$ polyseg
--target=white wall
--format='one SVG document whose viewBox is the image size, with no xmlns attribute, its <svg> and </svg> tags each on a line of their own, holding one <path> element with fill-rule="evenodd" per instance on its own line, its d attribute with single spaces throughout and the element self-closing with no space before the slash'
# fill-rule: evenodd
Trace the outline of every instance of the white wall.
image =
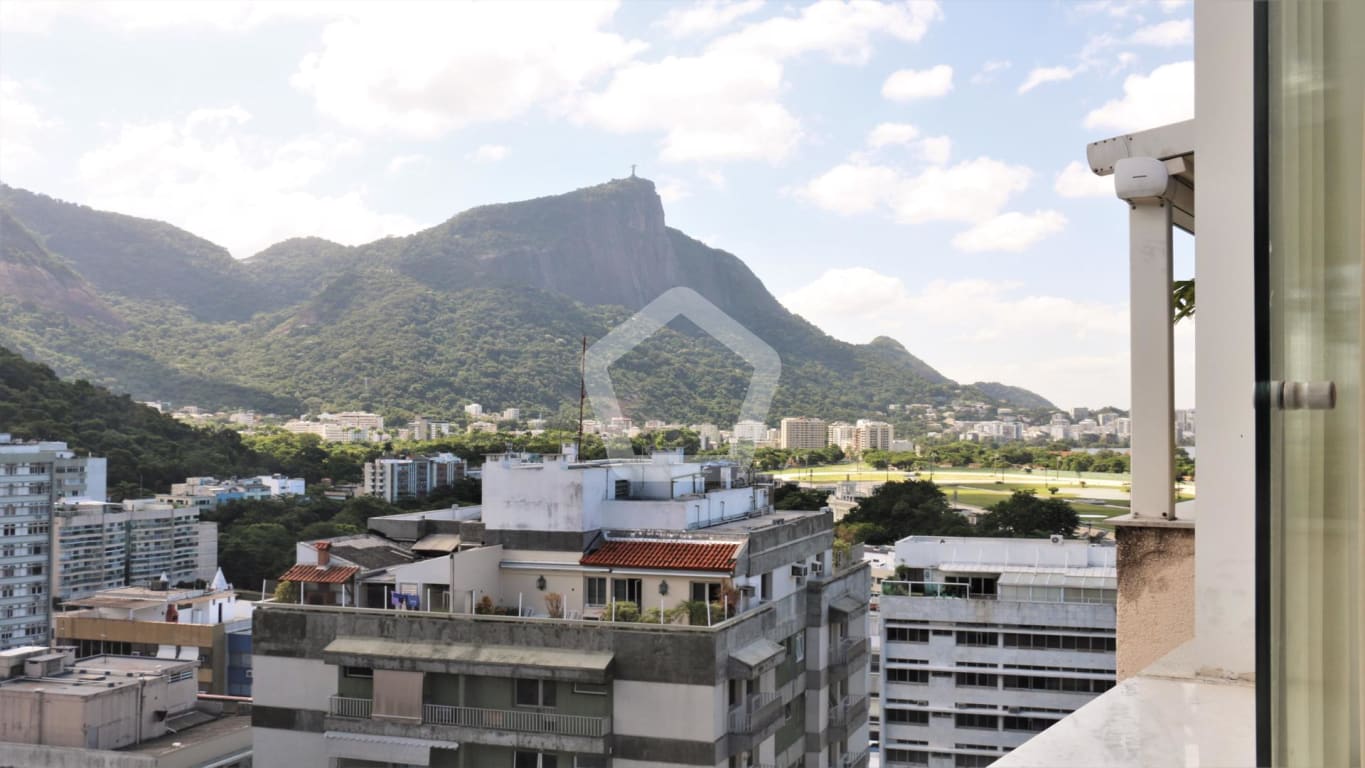
<svg viewBox="0 0 1365 768">
<path fill-rule="evenodd" d="M 253 764 L 261 766 L 296 766 L 300 768 L 325 768 L 329 765 L 323 733 L 312 733 L 255 727 L 252 731 L 253 747 Z"/>
<path fill-rule="evenodd" d="M 1197 444 L 1199 456 L 1196 567 L 1196 640 L 1204 663 L 1240 675 L 1254 671 L 1254 415 L 1251 389 L 1254 381 L 1253 160 L 1253 3 L 1196 3 L 1195 7 L 1196 39 L 1196 275 L 1199 285 L 1196 333 L 1196 398 L 1199 421 Z"/>
<path fill-rule="evenodd" d="M 709 740 L 719 733 L 724 733 L 728 727 L 723 698 L 726 692 L 722 686 L 704 686 L 616 680 L 613 685 L 613 732 L 619 735 L 695 741 L 699 738 Z"/>
<path fill-rule="evenodd" d="M 323 711 L 329 710 L 331 696 L 336 695 L 338 684 L 338 668 L 325 663 L 319 659 L 300 659 L 258 655 L 253 655 L 253 695 L 255 703 L 265 706 Z M 266 765 L 286 765 L 266 760 Z"/>
</svg>

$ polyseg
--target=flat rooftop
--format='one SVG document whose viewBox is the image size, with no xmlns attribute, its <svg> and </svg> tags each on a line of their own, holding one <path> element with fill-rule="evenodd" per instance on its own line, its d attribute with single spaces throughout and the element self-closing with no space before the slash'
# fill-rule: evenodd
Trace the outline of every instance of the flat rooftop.
<svg viewBox="0 0 1365 768">
<path fill-rule="evenodd" d="M 215 716 L 195 710 L 195 722 L 190 723 L 191 717 L 170 723 L 178 731 L 122 749 L 117 752 L 146 755 L 163 758 L 208 742 L 239 734 L 246 740 L 246 747 L 250 748 L 251 715 L 233 715 Z"/>
<path fill-rule="evenodd" d="M 749 533 L 758 530 L 824 513 L 818 510 L 803 511 L 799 510 L 778 510 L 774 512 L 752 517 L 741 518 L 713 525 L 707 526 L 702 530 L 707 533 L 724 532 Z"/>
<path fill-rule="evenodd" d="M 137 684 L 142 677 L 157 677 L 177 671 L 196 668 L 198 664 L 194 661 L 179 661 L 149 657 L 106 656 L 86 657 L 60 674 L 38 678 L 22 677 L 0 682 L 0 690 L 11 691 L 41 691 L 46 694 L 54 694 L 80 696 L 94 696 L 109 690 Z"/>
<path fill-rule="evenodd" d="M 135 608 L 153 604 L 192 602 L 202 602 L 221 597 L 228 597 L 234 593 L 231 589 L 218 592 L 203 592 L 196 590 L 155 590 L 142 587 L 123 587 L 101 591 L 87 597 L 66 601 L 65 605 L 93 608 Z"/>
</svg>

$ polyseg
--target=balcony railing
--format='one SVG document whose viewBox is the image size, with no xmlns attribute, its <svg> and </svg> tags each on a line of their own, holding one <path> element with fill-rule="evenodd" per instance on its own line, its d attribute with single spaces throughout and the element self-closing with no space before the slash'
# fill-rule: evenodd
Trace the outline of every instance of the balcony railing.
<svg viewBox="0 0 1365 768">
<path fill-rule="evenodd" d="M 426 704 L 423 708 L 423 723 L 481 729 L 555 734 L 560 735 L 599 738 L 610 732 L 609 718 L 577 715 L 570 715 L 534 710 L 505 710 Z"/>
<path fill-rule="evenodd" d="M 372 711 L 372 699 L 332 696 L 330 700 L 330 712 L 333 716 L 356 719 L 370 719 Z"/>
<path fill-rule="evenodd" d="M 610 732 L 610 718 L 572 715 L 532 710 L 505 710 L 426 704 L 422 707 L 422 723 L 426 724 L 469 728 L 601 738 Z M 332 696 L 330 711 L 332 716 L 355 719 L 369 719 L 372 715 L 372 699 Z"/>
<path fill-rule="evenodd" d="M 743 734 L 764 726 L 766 718 L 755 717 L 768 707 L 779 701 L 781 694 L 776 691 L 758 693 L 750 695 L 746 701 L 730 711 L 729 716 L 730 732 Z"/>
<path fill-rule="evenodd" d="M 846 768 L 855 768 L 866 765 L 869 757 L 869 749 L 864 747 L 861 751 L 853 753 L 847 753 L 843 756 L 842 765 Z"/>
<path fill-rule="evenodd" d="M 829 718 L 831 725 L 846 725 L 850 719 L 866 708 L 867 696 L 846 696 L 830 707 Z"/>
<path fill-rule="evenodd" d="M 882 581 L 881 588 L 883 597 L 900 596 L 946 598 L 995 599 L 996 595 L 979 592 L 970 592 L 968 584 L 926 581 Z"/>
<path fill-rule="evenodd" d="M 829 655 L 829 662 L 830 666 L 842 665 L 847 664 L 850 660 L 858 658 L 867 652 L 869 641 L 865 636 L 860 638 L 845 638 L 832 648 Z"/>
</svg>

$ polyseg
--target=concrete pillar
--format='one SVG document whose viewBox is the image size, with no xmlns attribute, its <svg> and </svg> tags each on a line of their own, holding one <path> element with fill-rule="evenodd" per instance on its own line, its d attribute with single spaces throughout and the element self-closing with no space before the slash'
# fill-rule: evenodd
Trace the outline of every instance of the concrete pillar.
<svg viewBox="0 0 1365 768">
<path fill-rule="evenodd" d="M 1170 203 L 1157 199 L 1132 202 L 1130 213 L 1130 289 L 1132 468 L 1131 510 L 1135 517 L 1174 518 L 1174 449 L 1172 283 L 1172 209 Z"/>
</svg>

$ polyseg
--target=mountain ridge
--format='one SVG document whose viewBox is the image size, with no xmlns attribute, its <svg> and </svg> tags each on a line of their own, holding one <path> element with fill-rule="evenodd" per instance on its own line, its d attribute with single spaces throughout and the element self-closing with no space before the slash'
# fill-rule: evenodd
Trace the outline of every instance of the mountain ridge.
<svg viewBox="0 0 1365 768">
<path fill-rule="evenodd" d="M 412 411 L 455 408 L 470 399 L 556 412 L 577 401 L 577 339 L 597 339 L 657 295 L 680 284 L 696 290 L 777 349 L 785 365 L 774 408 L 847 417 L 877 412 L 891 402 L 943 401 L 975 391 L 956 384 L 888 337 L 861 346 L 840 342 L 784 308 L 741 259 L 670 228 L 652 181 L 632 176 L 554 196 L 471 208 L 421 232 L 349 247 L 320 238 L 290 238 L 238 262 L 219 246 L 163 222 L 104 212 L 0 185 L 0 211 L 87 284 L 111 314 L 98 324 L 60 315 L 60 307 L 37 306 L 0 284 L 0 312 L 19 320 L 0 330 L 0 341 L 59 370 L 147 398 L 185 400 L 208 406 L 384 407 Z M 719 419 L 737 407 L 747 381 L 743 362 L 681 319 L 621 363 L 622 399 L 656 417 Z M 166 378 L 166 385 L 117 361 L 125 353 Z M 19 263 L 21 252 L 0 242 L 0 265 Z M 696 379 L 706 372 L 691 395 L 677 377 Z"/>
</svg>

